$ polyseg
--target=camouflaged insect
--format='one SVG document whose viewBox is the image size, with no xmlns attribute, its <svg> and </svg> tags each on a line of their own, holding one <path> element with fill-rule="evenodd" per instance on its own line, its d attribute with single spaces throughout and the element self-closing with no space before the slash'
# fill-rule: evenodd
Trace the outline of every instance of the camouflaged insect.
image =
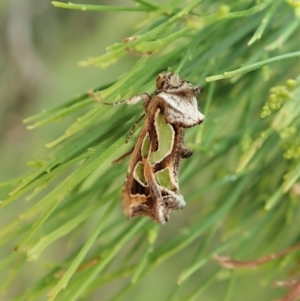
<svg viewBox="0 0 300 301">
<path fill-rule="evenodd" d="M 200 124 L 204 120 L 204 116 L 198 109 L 197 101 L 195 96 L 203 91 L 201 86 L 194 86 L 186 80 L 181 80 L 177 73 L 163 72 L 157 77 L 156 84 L 157 90 L 150 96 L 145 93 L 114 104 L 123 103 L 134 104 L 142 98 L 144 102 L 145 114 L 145 121 L 135 146 L 133 150 L 123 191 L 123 201 L 125 214 L 129 217 L 144 215 L 148 216 L 159 223 L 164 224 L 169 218 L 169 211 L 181 209 L 185 206 L 185 201 L 179 190 L 178 179 L 179 162 L 181 158 L 188 158 L 194 152 L 183 145 L 184 139 L 184 129 Z"/>
</svg>

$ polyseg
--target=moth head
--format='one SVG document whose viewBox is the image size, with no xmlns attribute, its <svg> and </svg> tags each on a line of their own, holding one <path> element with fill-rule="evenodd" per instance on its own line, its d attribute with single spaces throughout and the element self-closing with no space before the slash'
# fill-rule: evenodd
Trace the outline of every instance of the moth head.
<svg viewBox="0 0 300 301">
<path fill-rule="evenodd" d="M 201 86 L 195 86 L 193 85 L 189 82 L 180 78 L 177 73 L 171 72 L 163 72 L 158 75 L 158 76 L 156 80 L 156 85 L 158 90 L 170 93 L 185 93 L 189 94 L 194 95 L 201 93 L 203 89 L 202 88 Z"/>
<path fill-rule="evenodd" d="M 171 85 L 174 85 L 174 83 L 181 81 L 181 80 L 177 74 L 172 72 L 163 72 L 159 74 L 156 80 L 156 86 L 158 90 L 161 90 Z"/>
</svg>

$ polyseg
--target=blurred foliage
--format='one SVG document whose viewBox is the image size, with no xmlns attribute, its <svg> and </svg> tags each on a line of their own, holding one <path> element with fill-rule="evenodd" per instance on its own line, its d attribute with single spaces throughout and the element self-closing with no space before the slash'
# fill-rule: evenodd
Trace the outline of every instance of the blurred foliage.
<svg viewBox="0 0 300 301">
<path fill-rule="evenodd" d="M 112 102 L 145 92 L 151 93 L 155 88 L 155 79 L 158 73 L 165 70 L 177 71 L 183 79 L 205 86 L 198 103 L 207 117 L 202 125 L 186 131 L 186 145 L 194 149 L 194 156 L 181 163 L 180 186 L 188 204 L 183 211 L 173 213 L 167 226 L 159 226 L 145 217 L 128 220 L 122 214 L 120 197 L 127 166 L 126 160 L 117 166 L 111 166 L 111 162 L 134 145 L 138 131 L 128 144 L 124 143 L 132 125 L 143 110 L 141 105 L 110 107 L 89 97 L 87 83 L 80 81 L 77 86 L 83 93 L 61 104 L 46 93 L 42 96 L 52 101 L 45 106 L 52 107 L 24 120 L 28 129 L 48 128 L 49 132 L 39 132 L 40 140 L 50 149 L 43 159 L 32 144 L 26 143 L 32 159 L 28 164 L 32 171 L 24 176 L 2 183 L 0 192 L 2 199 L 0 235 L 3 255 L 0 262 L 2 276 L 1 291 L 8 300 L 46 300 L 84 300 L 209 300 L 297 300 L 299 272 L 299 241 L 300 149 L 299 134 L 300 130 L 299 25 L 299 7 L 292 1 L 182 1 L 172 0 L 164 3 L 137 0 L 129 1 L 127 7 L 120 3 L 97 6 L 54 3 L 52 5 L 81 11 L 52 9 L 49 14 L 57 14 L 57 18 L 76 28 L 73 35 L 89 32 L 84 24 L 97 24 L 97 11 L 111 11 L 110 15 L 121 14 L 125 20 L 128 13 L 137 21 L 134 34 L 123 33 L 123 41 L 107 47 L 104 55 L 83 59 L 79 57 L 79 65 L 106 68 L 101 80 L 97 77 L 100 69 L 94 68 L 94 92 L 107 102 Z M 13 44 L 12 49 L 17 50 L 16 68 L 24 68 L 22 85 L 26 86 L 49 77 L 37 59 L 25 60 L 27 52 Z M 66 47 L 55 46 L 52 65 L 60 53 L 68 60 L 68 52 L 75 47 L 88 53 L 95 52 L 95 44 L 89 47 L 83 36 L 81 42 L 76 38 Z M 111 24 L 109 18 L 97 25 L 114 42 L 121 38 L 123 22 L 119 15 Z M 230 255 L 231 270 L 220 267 L 213 254 Z M 12 90 L 30 101 L 35 93 L 33 89 L 24 95 L 20 86 L 16 84 L 16 89 L 2 89 L 9 97 Z M 59 95 L 61 99 L 74 71 L 67 70 Z M 37 45 L 44 55 L 52 53 L 47 43 Z M 46 38 L 59 32 L 64 40 L 58 21 Z M 286 289 L 272 288 L 272 283 L 279 279 Z M 258 269 L 238 269 L 245 262 Z M 92 41 L 104 38 L 95 30 Z M 20 106 L 16 103 L 14 108 L 5 107 L 7 111 L 14 112 Z M 5 68 L 9 77 L 15 76 L 9 68 Z M 37 26 L 35 36 L 44 32 Z M 53 20 L 46 13 L 42 19 Z M 13 1 L 16 11 L 21 8 Z M 53 126 L 60 120 L 61 127 Z M 10 251 L 15 246 L 16 254 Z M 224 256 L 219 261 L 224 264 Z"/>
</svg>

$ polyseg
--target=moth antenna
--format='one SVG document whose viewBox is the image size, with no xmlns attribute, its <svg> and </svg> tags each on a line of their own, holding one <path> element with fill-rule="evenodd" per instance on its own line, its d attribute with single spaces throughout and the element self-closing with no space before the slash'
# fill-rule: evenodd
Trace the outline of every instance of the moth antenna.
<svg viewBox="0 0 300 301">
<path fill-rule="evenodd" d="M 117 105 L 125 103 L 126 103 L 131 99 L 127 99 L 115 102 L 107 103 L 109 102 L 102 102 L 103 100 L 100 96 L 96 95 L 97 94 L 93 91 L 92 90 L 88 91 L 88 96 L 89 94 L 90 98 L 103 103 L 103 104 L 111 106 Z"/>
<path fill-rule="evenodd" d="M 127 99 L 114 102 L 103 102 L 103 98 L 96 94 L 93 90 L 90 90 L 87 92 L 90 98 L 95 100 L 101 102 L 106 105 L 113 106 L 127 103 L 128 104 L 134 104 L 138 102 L 138 101 L 142 99 L 145 101 L 151 97 L 148 94 L 144 93 L 140 95 L 135 96 Z"/>
<path fill-rule="evenodd" d="M 128 142 L 132 136 L 136 127 L 141 120 L 145 117 L 145 112 L 134 124 L 131 129 L 126 139 L 125 143 L 129 143 Z"/>
<path fill-rule="evenodd" d="M 126 100 L 116 101 L 118 102 L 113 102 L 107 103 L 109 102 L 103 102 L 103 104 L 111 106 L 112 106 L 128 103 L 129 101 L 129 99 L 124 99 Z"/>
<path fill-rule="evenodd" d="M 143 100 L 145 102 L 150 100 L 150 96 L 146 93 L 145 93 L 138 95 L 127 99 L 115 102 L 111 102 L 111 103 L 104 102 L 103 104 L 112 106 L 117 105 L 124 104 L 128 104 L 130 105 L 135 104 L 141 100 Z"/>
<path fill-rule="evenodd" d="M 99 96 L 97 95 L 96 94 L 93 90 L 89 90 L 87 93 L 91 99 L 101 102 L 100 101 L 104 100 Z"/>
<path fill-rule="evenodd" d="M 131 150 L 122 155 L 117 159 L 113 161 L 112 160 L 112 164 L 118 164 L 120 163 L 128 156 L 133 152 L 134 148 L 131 149 Z"/>
<path fill-rule="evenodd" d="M 126 51 L 130 54 L 137 57 L 147 57 L 153 54 L 153 52 L 152 51 L 144 52 L 146 53 L 138 52 L 136 51 L 131 48 L 127 47 L 126 46 L 125 51 Z"/>
</svg>

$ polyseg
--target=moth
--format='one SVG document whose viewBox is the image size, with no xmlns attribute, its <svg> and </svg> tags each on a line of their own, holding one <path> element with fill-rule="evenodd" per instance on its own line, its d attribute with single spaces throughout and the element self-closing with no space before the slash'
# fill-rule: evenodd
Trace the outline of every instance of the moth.
<svg viewBox="0 0 300 301">
<path fill-rule="evenodd" d="M 189 82 L 180 78 L 177 73 L 169 72 L 161 72 L 156 79 L 156 86 L 157 90 L 151 95 L 145 93 L 114 104 L 125 103 L 130 104 L 134 104 L 143 99 L 145 121 L 132 152 L 126 179 L 122 193 L 124 209 L 125 214 L 129 217 L 140 216 L 142 215 L 147 216 L 161 224 L 165 224 L 169 219 L 169 211 L 181 209 L 185 206 L 184 198 L 180 193 L 178 181 L 179 163 L 181 158 L 189 158 L 194 152 L 184 146 L 184 132 L 186 128 L 190 128 L 203 122 L 204 116 L 198 109 L 196 95 L 203 91 L 202 86 L 194 86 Z"/>
</svg>

